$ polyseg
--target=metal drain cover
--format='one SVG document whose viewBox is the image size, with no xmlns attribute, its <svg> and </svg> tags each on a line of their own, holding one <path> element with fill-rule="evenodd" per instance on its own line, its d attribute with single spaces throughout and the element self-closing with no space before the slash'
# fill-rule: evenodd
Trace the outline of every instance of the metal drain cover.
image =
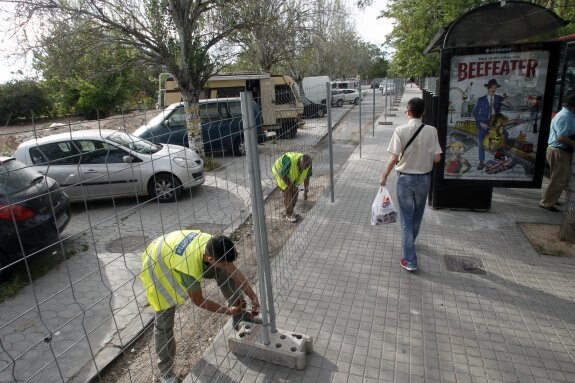
<svg viewBox="0 0 575 383">
<path fill-rule="evenodd" d="M 482 262 L 479 258 L 475 257 L 462 256 L 450 255 L 445 255 L 445 260 L 446 266 L 448 271 L 476 274 L 484 275 L 486 272 Z"/>
</svg>

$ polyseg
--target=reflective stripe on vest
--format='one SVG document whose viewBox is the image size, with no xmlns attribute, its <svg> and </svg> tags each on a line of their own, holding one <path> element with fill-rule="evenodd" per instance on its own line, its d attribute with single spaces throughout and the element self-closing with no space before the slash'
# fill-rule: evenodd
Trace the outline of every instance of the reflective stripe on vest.
<svg viewBox="0 0 575 383">
<path fill-rule="evenodd" d="M 146 288 L 146 278 L 152 285 L 147 287 L 146 295 L 150 304 L 155 311 L 162 311 L 175 306 L 184 302 L 187 295 L 186 291 L 182 287 L 175 278 L 171 270 L 169 270 L 164 261 L 163 251 L 164 239 L 163 237 L 158 240 L 158 244 L 154 252 L 156 257 L 152 257 L 149 253 L 147 256 L 146 270 L 147 276 L 142 273 L 142 280 Z M 164 284 L 167 282 L 172 291 L 172 294 Z"/>
<path fill-rule="evenodd" d="M 162 276 L 169 276 L 171 280 L 170 283 L 172 288 L 177 295 L 181 296 L 186 294 L 177 281 L 175 281 L 171 271 L 167 268 L 163 258 L 162 250 L 164 242 L 163 238 L 162 238 L 157 248 L 156 253 L 156 262 L 159 264 Z M 170 306 L 171 307 L 175 306 L 177 303 L 168 292 L 161 283 L 161 281 L 156 278 L 157 276 L 154 271 L 153 276 L 154 285 L 157 286 L 156 289 L 163 297 Z M 149 266 L 151 263 L 149 260 Z"/>
</svg>

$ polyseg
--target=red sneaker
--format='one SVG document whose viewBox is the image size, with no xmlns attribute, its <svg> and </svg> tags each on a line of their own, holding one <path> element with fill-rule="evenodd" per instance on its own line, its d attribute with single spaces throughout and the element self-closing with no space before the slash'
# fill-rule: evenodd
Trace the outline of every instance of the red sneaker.
<svg viewBox="0 0 575 383">
<path fill-rule="evenodd" d="M 412 272 L 413 271 L 417 271 L 417 267 L 409 266 L 405 259 L 402 258 L 400 263 L 401 267 L 408 271 Z"/>
</svg>

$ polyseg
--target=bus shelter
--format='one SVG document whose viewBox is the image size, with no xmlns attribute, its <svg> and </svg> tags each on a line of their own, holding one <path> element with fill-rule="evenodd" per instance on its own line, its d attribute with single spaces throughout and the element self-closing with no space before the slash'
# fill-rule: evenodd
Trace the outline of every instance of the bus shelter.
<svg viewBox="0 0 575 383">
<path fill-rule="evenodd" d="M 535 4 L 518 1 L 508 1 L 483 5 L 468 12 L 437 33 L 423 53 L 439 51 L 441 55 L 441 69 L 436 99 L 437 105 L 432 108 L 431 122 L 437 126 L 440 143 L 445 153 L 441 163 L 435 168 L 430 195 L 430 203 L 433 208 L 456 208 L 478 210 L 487 210 L 491 207 L 492 187 L 540 188 L 542 183 L 549 126 L 551 118 L 561 43 L 554 41 L 537 41 L 536 37 L 543 36 L 567 23 L 551 11 Z"/>
</svg>

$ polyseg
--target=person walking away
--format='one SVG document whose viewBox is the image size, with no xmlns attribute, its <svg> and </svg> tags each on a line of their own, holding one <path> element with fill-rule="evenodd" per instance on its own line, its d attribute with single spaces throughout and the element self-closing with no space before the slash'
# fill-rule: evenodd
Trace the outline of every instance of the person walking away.
<svg viewBox="0 0 575 383">
<path fill-rule="evenodd" d="M 397 127 L 394 132 L 387 150 L 391 154 L 380 182 L 380 186 L 385 186 L 389 175 L 394 167 L 397 172 L 397 180 L 396 191 L 400 215 L 402 238 L 402 252 L 401 267 L 409 271 L 415 271 L 419 268 L 415 248 L 415 241 L 418 235 L 424 212 L 431 181 L 431 173 L 434 163 L 440 162 L 442 150 L 439 144 L 436 127 L 423 124 L 421 120 L 425 107 L 424 101 L 420 98 L 413 98 L 408 101 L 406 112 L 409 118 L 408 123 Z"/>
<path fill-rule="evenodd" d="M 495 79 L 491 79 L 484 85 L 487 89 L 487 94 L 483 96 L 479 97 L 473 111 L 473 117 L 475 118 L 478 135 L 478 151 L 479 163 L 476 170 L 481 170 L 485 168 L 485 150 L 483 146 L 483 140 L 489 129 L 489 123 L 492 116 L 500 113 L 503 97 L 499 95 L 495 94 L 497 90 L 500 86 Z"/>
<path fill-rule="evenodd" d="M 559 199 L 563 190 L 565 190 L 568 184 L 573 153 L 575 145 L 575 93 L 567 96 L 562 108 L 551 121 L 546 158 L 550 168 L 550 180 L 548 185 L 542 195 L 539 206 L 553 212 L 559 212 L 555 205 Z"/>
<path fill-rule="evenodd" d="M 259 301 L 254 291 L 245 277 L 236 267 L 234 262 L 237 258 L 237 253 L 233 242 L 226 236 L 213 236 L 197 230 L 182 230 L 169 233 L 154 240 L 146 249 L 142 255 L 142 271 L 140 276 L 145 290 L 147 301 L 155 312 L 154 332 L 155 348 L 161 383 L 180 383 L 173 370 L 176 353 L 176 344 L 174 336 L 174 322 L 176 307 L 184 303 L 189 296 L 195 305 L 208 311 L 232 316 L 235 331 L 242 320 L 260 324 L 262 319 L 256 318 L 259 310 Z M 229 305 L 222 305 L 204 297 L 201 285 L 203 278 L 216 279 L 219 287 Z M 244 293 L 251 299 L 251 312 L 245 311 L 246 303 Z"/>
<path fill-rule="evenodd" d="M 312 175 L 312 160 L 309 155 L 295 152 L 286 152 L 276 160 L 272 169 L 273 174 L 278 186 L 283 191 L 283 201 L 285 209 L 285 219 L 289 222 L 293 223 L 297 222 L 299 215 L 294 213 L 294 209 L 297 202 L 299 192 L 298 187 L 303 181 L 304 187 L 304 200 L 308 199 L 309 180 Z"/>
</svg>

